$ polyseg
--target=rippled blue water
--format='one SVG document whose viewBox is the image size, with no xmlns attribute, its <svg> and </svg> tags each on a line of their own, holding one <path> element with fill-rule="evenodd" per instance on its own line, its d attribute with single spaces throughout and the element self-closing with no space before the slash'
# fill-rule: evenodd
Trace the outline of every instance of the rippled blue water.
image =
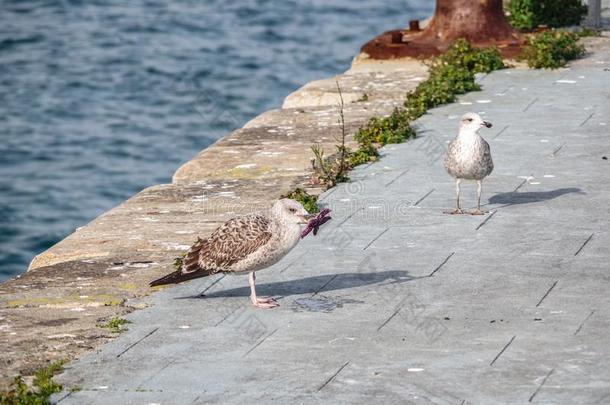
<svg viewBox="0 0 610 405">
<path fill-rule="evenodd" d="M 406 26 L 409 19 L 427 17 L 432 11 L 433 1 L 411 0 L 360 1 L 350 0 L 246 0 L 242 1 L 146 0 L 0 0 L 0 281 L 25 270 L 31 258 L 103 212 L 147 186 L 169 181 L 176 168 L 215 140 L 265 110 L 278 107 L 287 94 L 309 81 L 346 70 L 361 45 L 374 35 L 391 28 Z"/>
</svg>

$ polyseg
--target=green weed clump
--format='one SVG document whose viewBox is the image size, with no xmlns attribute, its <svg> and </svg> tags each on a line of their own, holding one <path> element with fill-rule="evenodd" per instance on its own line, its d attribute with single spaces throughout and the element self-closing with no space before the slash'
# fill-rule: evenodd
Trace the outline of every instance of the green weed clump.
<svg viewBox="0 0 610 405">
<path fill-rule="evenodd" d="M 378 159 L 379 155 L 378 151 L 376 147 L 369 143 L 369 144 L 362 145 L 355 151 L 350 153 L 348 157 L 348 162 L 351 168 L 361 165 L 369 163 Z"/>
<path fill-rule="evenodd" d="M 377 117 L 371 117 L 366 126 L 359 129 L 355 136 L 355 140 L 362 146 L 369 150 L 368 145 L 375 144 L 381 146 L 394 143 L 400 143 L 415 135 L 415 131 L 410 127 L 410 120 L 403 108 L 396 108 L 390 116 L 381 118 Z"/>
<path fill-rule="evenodd" d="M 405 106 L 408 112 L 407 114 L 411 119 L 415 119 L 425 114 L 428 109 L 449 103 L 454 102 L 457 94 L 463 94 L 467 92 L 481 90 L 475 81 L 475 75 L 470 71 L 461 67 L 453 65 L 439 64 L 430 68 L 430 75 L 429 79 L 419 84 L 417 88 L 408 94 L 405 102 Z"/>
<path fill-rule="evenodd" d="M 425 114 L 428 109 L 455 101 L 457 95 L 480 90 L 480 86 L 475 81 L 475 74 L 491 72 L 505 67 L 500 53 L 497 48 L 491 47 L 482 49 L 473 47 L 464 39 L 459 39 L 450 46 L 446 53 L 432 61 L 430 65 L 428 80 L 420 83 L 416 89 L 408 94 L 405 103 L 407 112 L 406 116 L 413 120 Z"/>
<path fill-rule="evenodd" d="M 8 392 L 0 393 L 0 405 L 45 405 L 50 404 L 49 397 L 53 394 L 61 391 L 63 386 L 53 381 L 53 376 L 62 370 L 62 367 L 65 361 L 59 361 L 36 371 L 32 389 L 27 385 L 21 376 L 15 377 L 12 385 L 12 389 Z"/>
<path fill-rule="evenodd" d="M 584 47 L 578 44 L 579 35 L 574 33 L 562 31 L 550 30 L 534 35 L 528 39 L 528 42 L 521 57 L 526 60 L 529 67 L 538 69 L 543 68 L 550 69 L 554 69 L 562 67 L 566 65 L 568 61 L 582 57 L 585 52 Z"/>
<path fill-rule="evenodd" d="M 541 25 L 554 28 L 580 24 L 587 11 L 587 7 L 582 4 L 581 0 L 511 0 L 508 6 L 508 18 L 510 23 L 514 28 L 525 31 L 529 31 Z"/>
<path fill-rule="evenodd" d="M 477 48 L 472 46 L 467 40 L 462 38 L 454 42 L 445 53 L 438 57 L 437 60 L 447 65 L 451 65 L 468 70 L 473 73 L 488 73 L 497 70 L 502 69 L 506 67 L 504 63 L 501 55 L 498 49 L 494 46 L 486 48 Z"/>
<path fill-rule="evenodd" d="M 281 198 L 288 198 L 297 201 L 302 204 L 305 209 L 310 213 L 316 213 L 320 211 L 317 202 L 318 197 L 310 194 L 302 188 L 296 188 L 289 193 L 285 195 L 281 196 Z"/>
<path fill-rule="evenodd" d="M 99 325 L 100 327 L 109 329 L 111 332 L 118 333 L 123 332 L 127 330 L 128 329 L 122 326 L 131 322 L 127 320 L 122 318 L 114 317 L 107 321 L 106 323 Z"/>
</svg>

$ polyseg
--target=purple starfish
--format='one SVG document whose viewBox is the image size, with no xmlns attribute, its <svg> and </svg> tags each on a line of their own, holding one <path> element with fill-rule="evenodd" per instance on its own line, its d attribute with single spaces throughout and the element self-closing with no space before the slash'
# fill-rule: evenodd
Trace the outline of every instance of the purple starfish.
<svg viewBox="0 0 610 405">
<path fill-rule="evenodd" d="M 313 234 L 316 235 L 319 229 L 319 227 L 331 219 L 329 214 L 332 210 L 326 208 L 321 211 L 314 217 L 309 220 L 305 228 L 301 233 L 301 238 L 303 238 L 309 234 L 313 229 Z"/>
</svg>

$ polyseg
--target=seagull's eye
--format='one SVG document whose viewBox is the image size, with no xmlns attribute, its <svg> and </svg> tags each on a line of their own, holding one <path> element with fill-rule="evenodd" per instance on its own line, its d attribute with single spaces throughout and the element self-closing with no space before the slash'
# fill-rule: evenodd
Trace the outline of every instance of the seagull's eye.
<svg viewBox="0 0 610 405">
<path fill-rule="evenodd" d="M 467 118 L 467 121 L 471 122 L 474 120 L 471 118 Z"/>
<path fill-rule="evenodd" d="M 289 208 L 289 210 L 291 213 L 295 213 L 296 211 L 296 209 L 294 208 Z"/>
</svg>

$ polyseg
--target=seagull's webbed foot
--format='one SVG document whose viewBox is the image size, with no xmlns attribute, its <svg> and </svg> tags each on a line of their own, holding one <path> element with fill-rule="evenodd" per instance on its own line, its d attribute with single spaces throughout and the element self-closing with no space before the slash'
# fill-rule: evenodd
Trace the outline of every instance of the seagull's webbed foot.
<svg viewBox="0 0 610 405">
<path fill-rule="evenodd" d="M 249 276 L 249 283 L 251 288 L 251 292 L 250 299 L 253 306 L 257 308 L 268 309 L 274 308 L 279 306 L 275 299 L 270 297 L 260 298 L 257 297 L 255 283 L 256 277 L 254 272 L 251 272 Z"/>
<path fill-rule="evenodd" d="M 488 211 L 480 210 L 482 209 L 476 209 L 468 213 L 471 215 L 484 215 L 488 213 Z"/>
<path fill-rule="evenodd" d="M 257 302 L 260 303 L 277 303 L 275 298 L 271 297 L 257 297 Z"/>
<path fill-rule="evenodd" d="M 270 298 L 261 298 L 253 297 L 251 296 L 250 298 L 253 306 L 258 308 L 267 309 L 278 307 L 279 305 L 274 298 L 268 297 Z"/>
<path fill-rule="evenodd" d="M 454 208 L 456 209 L 445 211 L 444 212 L 445 214 L 456 215 L 460 214 L 464 214 L 464 211 L 459 208 Z"/>
</svg>

